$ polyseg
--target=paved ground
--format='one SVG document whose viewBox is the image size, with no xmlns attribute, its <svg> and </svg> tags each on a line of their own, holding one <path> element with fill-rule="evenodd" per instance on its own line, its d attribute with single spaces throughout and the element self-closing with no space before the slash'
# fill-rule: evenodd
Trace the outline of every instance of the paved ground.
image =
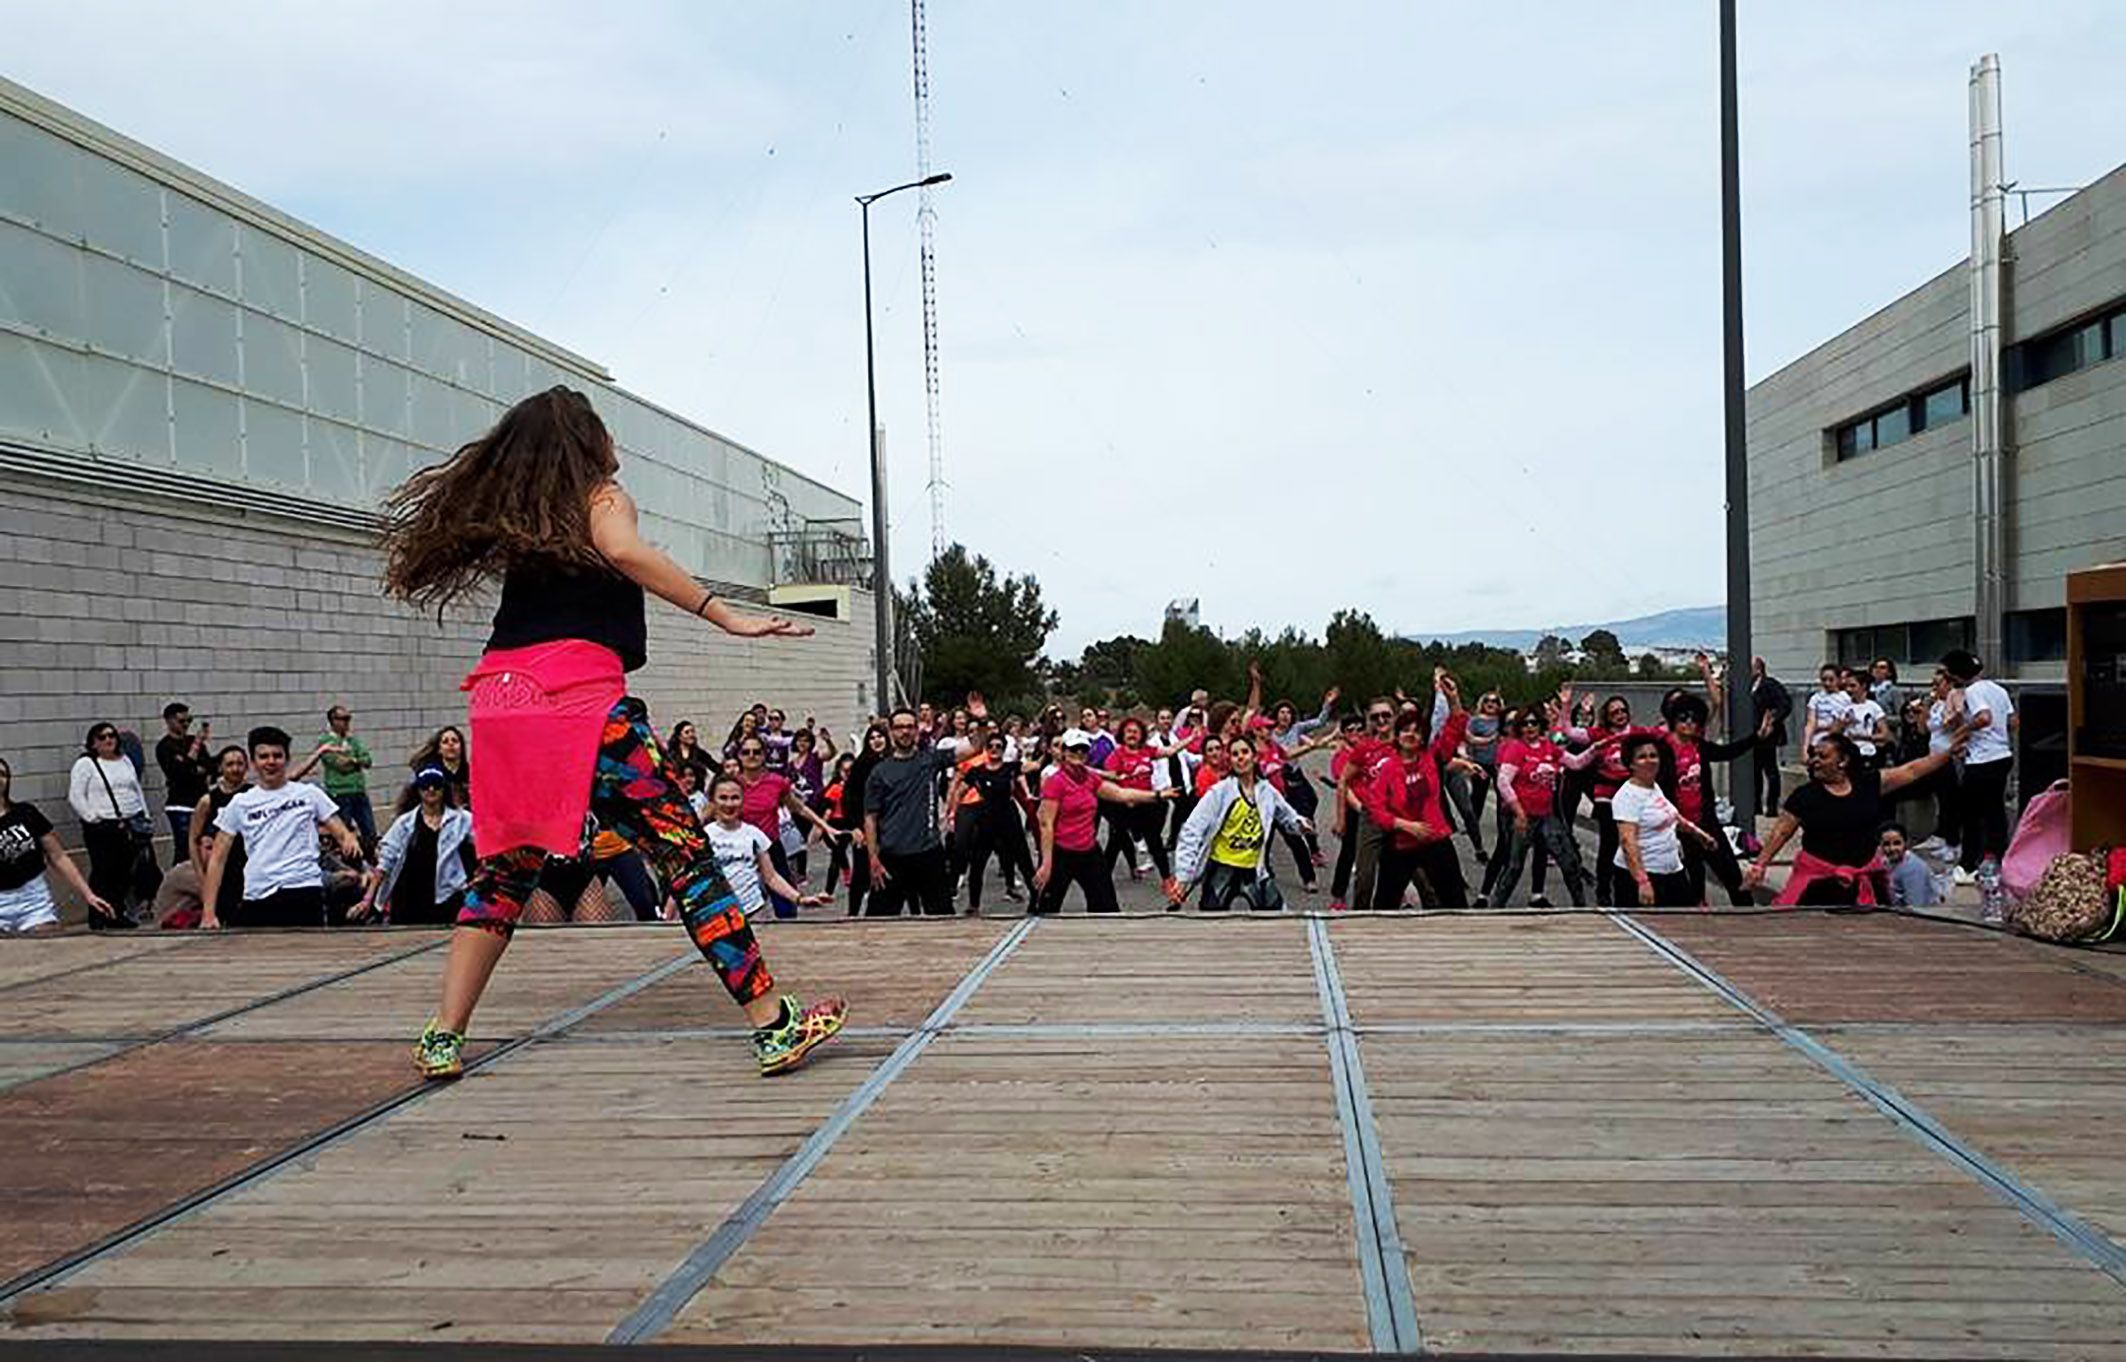
<svg viewBox="0 0 2126 1362">
<path fill-rule="evenodd" d="M 849 993 L 857 1026 L 826 1059 L 782 1081 L 753 1078 L 736 1016 L 670 928 L 581 928 L 522 934 L 478 1020 L 482 1066 L 455 1087 L 410 1086 L 403 1047 L 434 987 L 439 936 L 401 932 L 0 942 L 0 1303 L 0 1338 L 37 1348 L 58 1340 L 252 1339 L 1203 1348 L 1286 1354 L 1404 1351 L 2126 1358 L 2126 1177 L 2113 1147 L 2126 1105 L 2126 959 L 1884 914 L 1493 914 L 806 922 L 765 928 L 769 958 L 791 984 Z"/>
</svg>

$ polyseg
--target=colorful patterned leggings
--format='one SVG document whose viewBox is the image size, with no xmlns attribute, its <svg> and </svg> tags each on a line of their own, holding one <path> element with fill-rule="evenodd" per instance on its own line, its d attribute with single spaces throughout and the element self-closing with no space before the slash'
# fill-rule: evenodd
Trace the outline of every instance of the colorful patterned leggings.
<svg viewBox="0 0 2126 1362">
<path fill-rule="evenodd" d="M 775 985 L 743 910 L 722 873 L 702 829 L 665 762 L 642 701 L 628 696 L 617 703 L 607 716 L 593 778 L 590 809 L 600 824 L 631 843 L 659 872 L 695 944 L 735 1000 L 744 1005 L 767 994 Z M 475 872 L 457 923 L 509 935 L 536 886 L 547 852 L 527 845 L 484 857 Z"/>
</svg>

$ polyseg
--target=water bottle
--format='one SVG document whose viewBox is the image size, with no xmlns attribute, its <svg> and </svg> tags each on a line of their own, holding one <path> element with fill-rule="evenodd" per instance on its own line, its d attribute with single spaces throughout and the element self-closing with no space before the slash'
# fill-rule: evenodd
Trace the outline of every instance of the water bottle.
<svg viewBox="0 0 2126 1362">
<path fill-rule="evenodd" d="M 2006 919 L 2007 896 L 2002 884 L 1998 863 L 1989 857 L 1982 862 L 1975 875 L 1981 898 L 1981 920 L 1990 925 L 2002 925 Z"/>
</svg>

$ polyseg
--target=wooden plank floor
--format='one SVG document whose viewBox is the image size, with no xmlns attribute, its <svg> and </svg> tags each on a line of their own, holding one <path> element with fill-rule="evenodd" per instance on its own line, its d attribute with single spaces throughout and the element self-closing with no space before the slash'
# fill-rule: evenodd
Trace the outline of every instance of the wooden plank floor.
<svg viewBox="0 0 2126 1362">
<path fill-rule="evenodd" d="M 509 1043 L 590 1004 L 568 1030 L 518 1047 L 454 1087 L 415 1089 L 403 1045 L 431 1006 L 442 955 L 413 933 L 11 941 L 0 952 L 0 1277 L 58 1259 L 383 1102 L 412 1099 L 0 1305 L 0 1341 L 158 1338 L 599 1343 L 712 1239 L 729 1247 L 699 1290 L 673 1298 L 656 1342 L 1365 1351 L 1386 1307 L 1365 1276 L 1379 1208 L 1427 1351 L 2126 1358 L 2126 1289 L 1611 918 L 1590 914 L 1339 917 L 1326 922 L 1331 974 L 1318 977 L 1304 919 L 1188 915 L 1105 919 L 819 922 L 763 927 L 764 948 L 784 987 L 851 997 L 853 1030 L 814 1066 L 770 1083 L 754 1077 L 740 1016 L 700 964 L 659 972 L 688 948 L 671 927 L 584 928 L 519 935 L 475 1024 L 487 1044 Z M 1957 1138 L 2115 1238 L 2125 1234 L 2126 978 L 2041 946 L 1911 920 L 1794 915 L 1646 915 L 1642 921 L 1928 1111 Z M 1340 981 L 1362 1078 L 1340 1090 L 1322 992 Z M 994 965 L 938 1031 L 917 1029 L 985 961 Z"/>
</svg>

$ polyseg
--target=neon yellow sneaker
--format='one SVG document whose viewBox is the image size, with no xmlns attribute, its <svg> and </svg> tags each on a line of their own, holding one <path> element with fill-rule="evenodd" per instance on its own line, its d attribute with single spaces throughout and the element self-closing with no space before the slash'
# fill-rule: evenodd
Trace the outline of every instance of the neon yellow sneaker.
<svg viewBox="0 0 2126 1362">
<path fill-rule="evenodd" d="M 446 1080 L 458 1078 L 463 1072 L 462 1050 L 465 1042 L 465 1036 L 443 1030 L 431 1019 L 413 1048 L 413 1062 L 424 1077 L 431 1080 Z"/>
<path fill-rule="evenodd" d="M 794 996 L 786 995 L 781 1000 L 783 1020 L 779 1025 L 754 1031 L 751 1039 L 762 1077 L 780 1075 L 798 1067 L 813 1049 L 834 1037 L 843 1027 L 846 1011 L 844 1001 L 838 998 L 828 998 L 808 1008 L 802 1007 Z"/>
</svg>

